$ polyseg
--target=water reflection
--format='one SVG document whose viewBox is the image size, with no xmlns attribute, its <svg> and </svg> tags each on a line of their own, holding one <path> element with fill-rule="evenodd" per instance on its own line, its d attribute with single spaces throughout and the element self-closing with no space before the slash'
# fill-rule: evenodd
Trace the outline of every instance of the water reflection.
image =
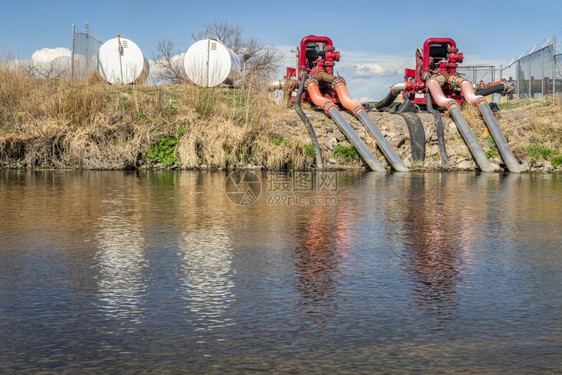
<svg viewBox="0 0 562 375">
<path fill-rule="evenodd" d="M 341 202 L 336 207 L 324 206 L 318 206 L 306 209 L 305 215 L 298 220 L 296 231 L 296 245 L 294 251 L 294 262 L 297 273 L 296 287 L 301 297 L 300 306 L 319 323 L 323 323 L 325 318 L 333 311 L 339 308 L 338 300 L 340 281 L 343 271 L 343 265 L 353 243 L 353 235 L 350 228 L 355 225 L 356 218 L 351 216 L 351 212 L 357 212 L 346 208 L 345 203 Z"/>
<path fill-rule="evenodd" d="M 234 324 L 225 314 L 235 299 L 233 291 L 234 286 L 233 249 L 231 230 L 233 224 L 231 203 L 224 195 L 225 177 L 222 173 L 183 174 L 178 177 L 179 199 L 177 217 L 181 237 L 178 243 L 178 255 L 180 259 L 181 298 L 184 298 L 186 308 L 189 312 L 187 319 L 196 330 L 206 331 Z"/>
<path fill-rule="evenodd" d="M 147 264 L 145 256 L 145 241 L 139 214 L 129 213 L 121 207 L 124 203 L 118 199 L 109 203 L 115 208 L 99 219 L 98 230 L 96 237 L 99 246 L 99 250 L 96 256 L 99 268 L 98 285 L 98 296 L 100 308 L 108 317 L 136 323 L 140 323 L 143 313 L 146 296 L 146 284 L 143 274 Z"/>
<path fill-rule="evenodd" d="M 404 235 L 403 239 L 405 251 L 404 256 L 408 263 L 407 269 L 415 283 L 412 292 L 419 306 L 442 316 L 450 316 L 457 307 L 456 288 L 460 278 L 459 267 L 460 255 L 464 248 L 462 235 L 454 235 L 462 232 L 460 228 L 462 220 L 458 220 L 457 214 L 462 213 L 462 208 L 457 206 L 454 201 L 456 197 L 447 185 L 449 175 L 444 174 L 436 178 L 428 178 L 423 174 L 415 174 L 405 180 L 404 189 L 406 190 L 403 214 Z"/>
<path fill-rule="evenodd" d="M 197 318 L 192 322 L 198 330 L 207 330 L 232 325 L 231 321 L 223 316 L 235 298 L 232 290 L 234 286 L 232 264 L 232 246 L 230 236 L 224 228 L 218 227 L 209 227 L 190 230 L 183 234 L 183 241 L 178 245 L 182 262 L 181 268 L 182 274 L 182 280 L 185 290 L 182 296 L 187 300 L 187 307 Z"/>
</svg>

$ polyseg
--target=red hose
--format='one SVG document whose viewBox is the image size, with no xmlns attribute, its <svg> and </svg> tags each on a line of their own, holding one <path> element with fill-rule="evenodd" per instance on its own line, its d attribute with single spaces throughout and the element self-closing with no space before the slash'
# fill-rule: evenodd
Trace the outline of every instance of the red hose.
<svg viewBox="0 0 562 375">
<path fill-rule="evenodd" d="M 337 79 L 333 81 L 332 85 L 337 94 L 340 101 L 343 106 L 354 114 L 354 116 L 357 116 L 357 112 L 362 109 L 365 110 L 361 103 L 353 99 L 350 95 L 347 89 L 345 81 L 341 78 L 337 78 Z"/>
<path fill-rule="evenodd" d="M 432 98 L 436 103 L 439 107 L 444 108 L 448 110 L 451 107 L 459 104 L 453 99 L 447 98 L 444 94 L 439 81 L 438 77 L 434 76 L 428 80 L 427 85 L 430 91 Z"/>
<path fill-rule="evenodd" d="M 312 101 L 316 106 L 321 107 L 329 116 L 329 111 L 332 107 L 337 109 L 337 106 L 330 100 L 324 97 L 321 93 L 318 85 L 318 81 L 314 79 L 310 79 L 305 82 L 305 87 L 308 92 L 310 97 Z"/>
<path fill-rule="evenodd" d="M 483 103 L 487 103 L 487 101 L 483 96 L 475 94 L 472 84 L 468 80 L 464 80 L 460 83 L 461 93 L 467 103 L 473 104 L 478 106 L 479 104 Z"/>
</svg>

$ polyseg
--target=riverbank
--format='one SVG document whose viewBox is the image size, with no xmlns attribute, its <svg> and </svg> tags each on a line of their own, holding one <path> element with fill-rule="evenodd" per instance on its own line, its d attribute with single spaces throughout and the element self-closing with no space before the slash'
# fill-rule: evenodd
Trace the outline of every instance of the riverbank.
<svg viewBox="0 0 562 375">
<path fill-rule="evenodd" d="M 135 169 L 171 168 L 188 169 L 284 168 L 305 169 L 314 168 L 314 151 L 306 129 L 292 108 L 276 104 L 267 94 L 248 90 L 212 88 L 208 89 L 190 86 L 110 86 L 95 82 L 73 86 L 68 81 L 35 79 L 0 69 L 0 166 L 8 168 Z M 529 171 L 562 171 L 562 105 L 553 105 L 547 100 L 513 100 L 501 104 L 502 110 L 497 117 L 514 153 Z M 433 116 L 428 114 L 420 114 L 426 133 L 426 160 L 424 165 L 413 165 L 410 154 L 409 136 L 405 122 L 400 116 L 386 113 L 370 113 L 373 119 L 410 168 L 422 170 L 442 170 Z M 318 135 L 326 167 L 336 169 L 363 168 L 356 151 L 328 117 L 305 106 Z M 454 169 L 475 169 L 467 148 L 451 120 L 444 116 L 447 153 Z M 501 160 L 493 142 L 486 134 L 485 126 L 474 108 L 466 108 L 464 113 L 489 158 L 500 170 Z M 374 150 L 374 142 L 351 115 L 344 115 Z M 377 157 L 386 165 L 385 158 L 376 150 Z"/>
</svg>

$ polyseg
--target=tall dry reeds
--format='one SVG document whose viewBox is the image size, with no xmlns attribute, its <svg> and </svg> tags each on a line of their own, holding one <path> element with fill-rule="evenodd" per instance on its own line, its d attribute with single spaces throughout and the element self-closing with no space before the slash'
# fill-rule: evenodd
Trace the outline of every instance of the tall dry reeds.
<svg viewBox="0 0 562 375">
<path fill-rule="evenodd" d="M 158 159 L 152 160 L 146 155 L 159 155 L 151 151 L 161 140 L 172 139 L 177 141 L 165 143 L 174 147 L 171 151 L 177 158 L 176 167 L 196 168 L 204 165 L 214 168 L 244 167 L 249 164 L 275 168 L 289 167 L 302 168 L 311 165 L 313 160 L 305 151 L 305 143 L 297 141 L 274 144 L 271 140 L 279 135 L 272 131 L 281 111 L 264 92 L 247 89 L 203 88 L 191 85 L 155 86 L 137 86 L 109 85 L 96 81 L 72 85 L 70 81 L 62 79 L 40 79 L 28 76 L 8 66 L 0 66 L 0 163 L 11 166 L 101 169 L 137 168 L 146 165 L 162 165 Z"/>
</svg>

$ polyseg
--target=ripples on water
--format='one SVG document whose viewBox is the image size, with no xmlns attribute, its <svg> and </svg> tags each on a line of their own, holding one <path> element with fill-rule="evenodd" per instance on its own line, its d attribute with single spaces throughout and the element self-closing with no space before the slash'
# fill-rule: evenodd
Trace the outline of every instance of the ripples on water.
<svg viewBox="0 0 562 375">
<path fill-rule="evenodd" d="M 62 172 L 0 171 L 0 372 L 161 372 L 220 373 L 227 371 L 329 372 L 371 373 L 376 371 L 510 373 L 556 372 L 561 356 L 561 270 L 562 182 L 558 175 L 508 175 L 463 173 L 431 174 L 390 174 L 337 172 L 338 189 L 298 192 L 304 196 L 335 196 L 336 205 L 268 205 L 268 174 L 261 174 L 263 189 L 261 199 L 249 206 L 235 206 L 225 196 L 225 173 Z"/>
</svg>

